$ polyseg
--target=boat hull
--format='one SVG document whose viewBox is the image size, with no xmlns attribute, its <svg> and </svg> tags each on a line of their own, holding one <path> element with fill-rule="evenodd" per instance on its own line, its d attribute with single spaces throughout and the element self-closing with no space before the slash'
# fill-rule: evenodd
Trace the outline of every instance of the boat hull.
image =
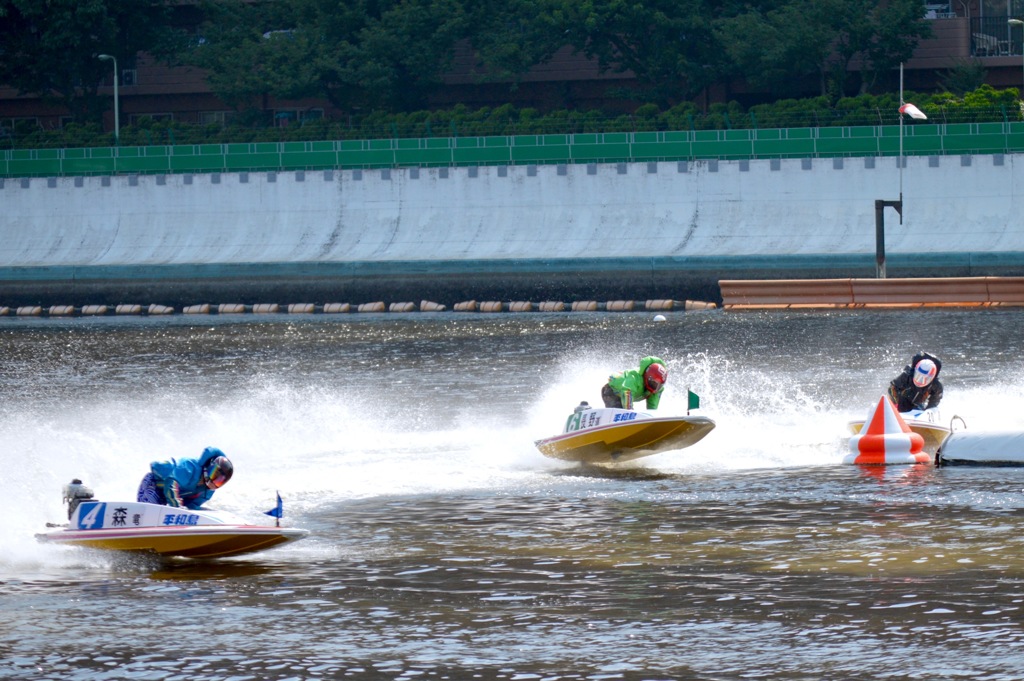
<svg viewBox="0 0 1024 681">
<path fill-rule="evenodd" d="M 151 553 L 166 557 L 219 558 L 261 551 L 308 536 L 308 530 L 246 524 L 223 512 L 174 508 L 152 504 L 89 501 L 81 503 L 73 514 L 67 528 L 37 535 L 42 542 L 105 550 Z"/>
<path fill-rule="evenodd" d="M 564 433 L 550 438 L 536 441 L 537 448 L 546 456 L 557 459 L 592 464 L 606 464 L 628 461 L 668 451 L 683 449 L 698 442 L 714 429 L 715 421 L 703 416 L 686 416 L 661 418 L 643 417 L 627 422 L 605 424 Z M 616 410 L 592 410 L 597 411 L 620 411 Z"/>
<path fill-rule="evenodd" d="M 1024 431 L 1017 430 L 993 431 L 981 431 L 959 430 L 949 436 L 939 449 L 935 459 L 937 465 L 1000 466 L 1024 466 Z"/>
</svg>

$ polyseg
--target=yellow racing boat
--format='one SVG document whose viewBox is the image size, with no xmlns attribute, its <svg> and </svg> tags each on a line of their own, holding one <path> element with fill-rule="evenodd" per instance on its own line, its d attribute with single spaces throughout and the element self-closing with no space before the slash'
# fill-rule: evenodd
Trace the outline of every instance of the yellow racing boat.
<svg viewBox="0 0 1024 681">
<path fill-rule="evenodd" d="M 668 451 L 683 449 L 698 442 L 714 429 L 716 423 L 706 416 L 691 416 L 655 417 L 651 413 L 611 408 L 592 408 L 583 402 L 567 420 L 562 434 L 536 441 L 535 445 L 545 455 L 552 458 L 590 464 L 608 464 L 628 461 Z"/>
<path fill-rule="evenodd" d="M 76 480 L 64 487 L 64 498 L 69 508 L 69 524 L 58 529 L 35 535 L 42 542 L 116 551 L 153 553 L 165 557 L 218 558 L 260 551 L 305 537 L 309 532 L 303 529 L 250 524 L 226 512 L 206 509 L 193 510 L 138 502 L 114 502 L 93 500 L 91 490 Z M 281 504 L 278 496 L 278 507 L 266 514 L 281 517 Z"/>
</svg>

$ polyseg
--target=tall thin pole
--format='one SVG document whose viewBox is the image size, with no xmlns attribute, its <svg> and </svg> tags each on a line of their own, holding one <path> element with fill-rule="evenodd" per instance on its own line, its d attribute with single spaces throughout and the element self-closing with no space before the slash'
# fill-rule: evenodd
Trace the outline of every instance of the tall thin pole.
<svg viewBox="0 0 1024 681">
<path fill-rule="evenodd" d="M 903 153 L 904 155 L 903 146 L 904 118 L 902 111 L 899 115 L 899 157 L 898 161 L 899 165 L 899 199 L 902 203 L 903 185 L 903 170 L 904 162 Z M 904 106 L 904 79 L 903 64 L 901 61 L 900 68 L 900 86 L 899 95 L 900 107 Z M 902 213 L 899 220 L 902 224 Z"/>
<path fill-rule="evenodd" d="M 100 54 L 97 59 L 104 60 L 109 60 L 113 62 L 114 73 L 113 84 L 114 106 L 115 138 L 115 146 L 119 146 L 119 75 L 116 57 L 105 54 Z"/>
<path fill-rule="evenodd" d="M 903 170 L 904 160 L 903 137 L 903 113 L 904 101 L 903 64 L 900 63 L 900 86 L 899 97 L 900 105 L 899 154 L 898 158 L 899 170 L 899 199 L 895 201 L 875 200 L 876 252 L 876 277 L 880 279 L 886 278 L 884 211 L 885 207 L 892 207 L 897 211 L 900 217 L 900 224 L 902 224 L 903 192 Z"/>
<path fill-rule="evenodd" d="M 115 146 L 119 146 L 119 71 L 118 73 L 116 58 L 114 58 L 114 81 L 113 85 L 114 99 L 115 136 Z M 901 127 L 902 125 L 902 115 L 901 117 Z"/>
</svg>

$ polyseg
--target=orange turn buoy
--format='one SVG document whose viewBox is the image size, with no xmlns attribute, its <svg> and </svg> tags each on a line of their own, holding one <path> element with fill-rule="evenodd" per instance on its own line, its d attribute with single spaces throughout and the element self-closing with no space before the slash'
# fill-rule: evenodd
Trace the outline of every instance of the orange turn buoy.
<svg viewBox="0 0 1024 681">
<path fill-rule="evenodd" d="M 896 409 L 895 405 L 887 395 L 883 395 L 868 417 L 866 424 L 858 435 L 853 436 L 850 440 L 850 453 L 846 455 L 843 462 L 847 464 L 892 465 L 928 463 L 931 455 L 923 451 L 925 439 L 919 434 L 911 431 Z"/>
</svg>

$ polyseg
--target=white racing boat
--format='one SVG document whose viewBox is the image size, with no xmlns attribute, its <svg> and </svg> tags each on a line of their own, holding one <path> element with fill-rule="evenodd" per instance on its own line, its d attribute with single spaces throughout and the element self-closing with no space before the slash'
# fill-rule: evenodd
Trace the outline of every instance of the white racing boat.
<svg viewBox="0 0 1024 681">
<path fill-rule="evenodd" d="M 1024 430 L 1019 429 L 1013 430 L 975 431 L 963 429 L 954 431 L 942 444 L 935 457 L 935 463 L 940 466 L 949 465 L 997 466 L 1024 466 Z"/>
<path fill-rule="evenodd" d="M 914 410 L 907 412 L 901 412 L 900 416 L 912 432 L 918 433 L 924 440 L 924 452 L 934 455 L 942 443 L 951 433 L 950 425 L 942 423 L 940 413 L 937 408 L 925 410 Z M 849 421 L 848 426 L 849 432 L 853 435 L 859 434 L 865 423 L 865 419 Z"/>
<path fill-rule="evenodd" d="M 93 499 L 91 490 L 76 480 L 64 487 L 64 499 L 68 503 L 69 525 L 35 536 L 42 542 L 129 552 L 145 552 L 167 557 L 217 558 L 261 551 L 308 536 L 308 530 L 287 527 L 254 525 L 225 512 L 207 509 L 193 510 L 146 503 L 100 501 Z M 266 513 L 276 516 L 280 523 L 281 505 L 279 496 L 277 508 Z"/>
<path fill-rule="evenodd" d="M 562 434 L 536 441 L 535 445 L 546 457 L 591 464 L 607 464 L 627 461 L 668 451 L 686 448 L 698 442 L 714 429 L 716 423 L 706 416 L 693 416 L 655 417 L 652 413 L 612 408 L 592 408 L 584 402 L 568 417 Z"/>
</svg>

